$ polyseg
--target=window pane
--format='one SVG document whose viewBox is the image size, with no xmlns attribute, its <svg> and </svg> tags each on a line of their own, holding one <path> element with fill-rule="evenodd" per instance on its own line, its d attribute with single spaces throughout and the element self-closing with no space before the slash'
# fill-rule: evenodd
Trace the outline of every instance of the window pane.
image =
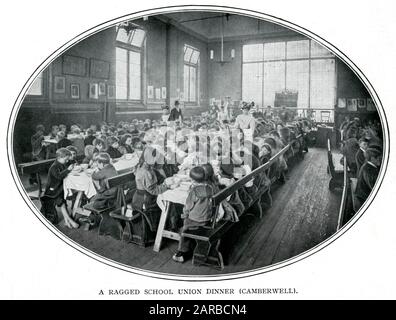
<svg viewBox="0 0 396 320">
<path fill-rule="evenodd" d="M 335 102 L 335 59 L 323 59 L 319 60 L 311 60 L 311 108 L 326 108 L 333 109 Z"/>
<path fill-rule="evenodd" d="M 263 59 L 263 44 L 254 44 L 252 45 L 244 45 L 243 48 L 243 60 L 244 62 L 255 61 L 262 61 Z"/>
<path fill-rule="evenodd" d="M 282 60 L 278 62 L 265 62 L 264 65 L 264 106 L 270 105 L 274 107 L 275 95 L 276 91 L 281 91 L 285 89 L 285 64 Z"/>
<path fill-rule="evenodd" d="M 131 44 L 138 47 L 141 47 L 145 36 L 145 31 L 140 29 L 135 29 L 135 31 L 131 40 Z"/>
<path fill-rule="evenodd" d="M 200 57 L 200 52 L 196 50 L 194 50 L 191 57 L 191 63 L 196 64 L 198 63 L 199 55 Z"/>
<path fill-rule="evenodd" d="M 190 62 L 190 59 L 193 52 L 193 49 L 189 47 L 185 46 L 184 53 L 184 61 L 189 62 Z"/>
<path fill-rule="evenodd" d="M 309 60 L 305 60 L 301 61 L 288 61 L 287 64 L 286 87 L 287 90 L 297 91 L 298 93 L 297 107 L 304 108 L 308 108 L 309 80 Z"/>
<path fill-rule="evenodd" d="M 141 98 L 141 73 L 140 58 L 141 54 L 137 52 L 131 51 L 129 51 L 129 99 L 136 100 L 140 100 Z"/>
<path fill-rule="evenodd" d="M 264 59 L 267 60 L 276 60 L 285 59 L 285 42 L 279 42 L 275 43 L 265 43 L 264 46 Z"/>
<path fill-rule="evenodd" d="M 185 65 L 184 66 L 184 100 L 187 101 L 188 101 L 189 95 L 189 66 Z"/>
<path fill-rule="evenodd" d="M 287 42 L 287 59 L 306 58 L 310 57 L 309 56 L 309 40 L 303 40 L 299 41 L 293 41 Z"/>
<path fill-rule="evenodd" d="M 27 93 L 27 95 L 32 95 L 39 96 L 43 95 L 43 80 L 42 73 L 40 73 L 33 82 Z"/>
<path fill-rule="evenodd" d="M 124 28 L 120 27 L 118 28 L 117 37 L 117 41 L 122 41 L 120 42 L 128 43 L 128 34 Z"/>
<path fill-rule="evenodd" d="M 326 57 L 333 56 L 333 54 L 323 46 L 314 41 L 311 41 L 311 57 Z"/>
<path fill-rule="evenodd" d="M 189 101 L 191 102 L 195 102 L 196 100 L 196 68 L 190 66 L 190 84 Z"/>
<path fill-rule="evenodd" d="M 119 48 L 116 48 L 116 98 L 119 99 L 127 99 L 127 50 Z"/>
<path fill-rule="evenodd" d="M 262 105 L 262 100 L 263 78 L 263 63 L 247 63 L 243 65 L 242 78 L 242 100 L 249 102 L 254 101 L 257 105 Z"/>
</svg>

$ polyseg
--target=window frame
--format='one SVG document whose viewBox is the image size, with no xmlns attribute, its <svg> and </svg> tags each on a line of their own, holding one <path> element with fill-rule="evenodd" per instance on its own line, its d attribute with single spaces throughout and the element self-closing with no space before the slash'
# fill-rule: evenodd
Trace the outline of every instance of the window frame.
<svg viewBox="0 0 396 320">
<path fill-rule="evenodd" d="M 47 102 L 48 104 L 49 94 L 48 96 L 49 90 L 49 85 L 48 76 L 49 78 L 48 71 L 49 73 L 48 68 L 47 68 L 42 71 L 41 72 L 42 76 L 41 80 L 42 84 L 42 91 L 41 95 L 34 95 L 28 94 L 28 90 L 25 95 L 24 102 L 28 102 L 26 103 L 33 102 L 31 103 L 42 102 L 40 103 Z M 35 78 L 32 83 L 37 80 Z"/>
<path fill-rule="evenodd" d="M 199 85 L 200 73 L 199 71 L 200 67 L 201 51 L 196 48 L 190 45 L 186 44 L 184 44 L 183 49 L 183 81 L 184 101 L 185 105 L 191 106 L 195 106 L 199 105 Z M 190 72 L 191 74 L 191 68 L 195 68 L 195 101 L 191 101 L 190 99 L 191 83 Z M 186 75 L 184 71 L 184 66 L 188 66 L 188 94 L 185 92 L 184 83 Z M 193 50 L 190 56 L 190 57 L 189 61 L 184 60 L 184 56 L 187 48 L 189 48 Z M 191 60 L 194 54 L 194 51 L 197 51 L 199 54 L 197 61 L 197 63 L 192 63 Z"/>
<path fill-rule="evenodd" d="M 294 61 L 308 61 L 308 100 L 307 107 L 298 107 L 295 109 L 320 109 L 311 106 L 311 85 L 312 81 L 311 77 L 312 69 L 312 61 L 317 60 L 334 60 L 334 81 L 333 88 L 334 92 L 332 104 L 332 109 L 336 105 L 337 95 L 337 70 L 336 57 L 331 51 L 326 48 L 332 55 L 316 56 L 312 57 L 312 42 L 315 42 L 321 46 L 323 46 L 316 41 L 311 39 L 301 38 L 289 38 L 287 39 L 283 39 L 276 41 L 259 41 L 244 43 L 242 46 L 242 50 L 241 61 L 242 65 L 241 80 L 241 86 L 242 100 L 244 96 L 243 87 L 244 89 L 244 81 L 243 68 L 244 64 L 262 63 L 262 71 L 263 75 L 262 80 L 262 97 L 260 103 L 260 105 L 264 103 L 264 98 L 265 94 L 264 89 L 264 67 L 265 63 L 270 62 L 283 62 L 285 67 L 284 88 L 287 91 L 287 62 Z M 300 41 L 304 41 L 304 40 L 309 42 L 308 51 L 308 57 L 300 58 L 288 58 L 287 53 L 287 47 L 289 42 Z M 284 43 L 285 51 L 284 58 L 280 59 L 264 59 L 265 53 L 265 43 Z M 243 50 L 244 45 L 253 45 L 255 44 L 263 44 L 263 55 L 261 60 L 249 61 L 244 62 Z M 262 107 L 266 107 L 263 104 Z"/>
<path fill-rule="evenodd" d="M 144 87 L 144 67 L 145 63 L 144 59 L 145 55 L 145 51 L 147 35 L 147 31 L 145 29 L 145 35 L 142 41 L 142 46 L 138 47 L 131 44 L 120 41 L 116 39 L 115 47 L 122 49 L 127 51 L 127 62 L 126 60 L 127 68 L 126 76 L 127 78 L 127 88 L 126 99 L 116 98 L 116 102 L 121 104 L 125 104 L 140 105 L 144 104 L 145 99 L 144 92 L 145 94 Z M 140 54 L 140 99 L 130 99 L 130 55 L 130 51 Z M 118 29 L 117 30 L 116 36 L 117 38 Z M 115 75 L 117 80 L 117 73 L 116 75 Z"/>
</svg>

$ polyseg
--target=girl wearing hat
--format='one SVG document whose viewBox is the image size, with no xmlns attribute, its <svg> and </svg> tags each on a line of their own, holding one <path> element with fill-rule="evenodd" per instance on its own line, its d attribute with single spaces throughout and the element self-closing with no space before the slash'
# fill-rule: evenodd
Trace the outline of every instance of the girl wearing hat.
<svg viewBox="0 0 396 320">
<path fill-rule="evenodd" d="M 143 152 L 140 159 L 135 175 L 136 185 L 136 191 L 133 197 L 132 202 L 132 208 L 142 211 L 159 211 L 156 201 L 158 195 L 163 193 L 170 188 L 166 183 L 159 184 L 154 170 L 154 166 L 158 163 L 159 154 L 156 149 L 151 147 L 147 147 Z"/>
</svg>

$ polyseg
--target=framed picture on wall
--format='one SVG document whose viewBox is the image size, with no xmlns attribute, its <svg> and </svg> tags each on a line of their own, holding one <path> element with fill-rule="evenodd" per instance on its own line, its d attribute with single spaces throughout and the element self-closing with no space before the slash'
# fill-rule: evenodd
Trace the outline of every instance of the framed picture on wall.
<svg viewBox="0 0 396 320">
<path fill-rule="evenodd" d="M 65 77 L 57 76 L 55 76 L 54 79 L 54 93 L 63 94 L 65 93 Z"/>
<path fill-rule="evenodd" d="M 166 87 L 162 87 L 161 90 L 161 97 L 162 99 L 166 99 L 167 97 L 167 91 Z"/>
<path fill-rule="evenodd" d="M 107 97 L 110 99 L 115 99 L 115 94 L 116 94 L 115 90 L 115 86 L 113 85 L 108 85 L 107 88 L 108 92 L 107 90 Z"/>
<path fill-rule="evenodd" d="M 358 108 L 361 109 L 365 109 L 366 107 L 366 99 L 358 99 L 358 103 L 356 104 L 358 104 Z"/>
<path fill-rule="evenodd" d="M 357 99 L 347 99 L 347 110 L 350 111 L 357 111 Z"/>
<path fill-rule="evenodd" d="M 62 73 L 65 74 L 70 75 L 74 75 L 84 77 L 87 75 L 87 69 L 88 63 L 86 58 L 76 56 L 68 55 L 64 55 L 62 58 Z"/>
<path fill-rule="evenodd" d="M 71 84 L 70 87 L 70 94 L 72 99 L 79 99 L 80 97 L 80 88 L 79 84 Z"/>
<path fill-rule="evenodd" d="M 374 111 L 376 110 L 374 102 L 371 98 L 368 98 L 367 101 L 367 111 Z"/>
<path fill-rule="evenodd" d="M 108 79 L 109 77 L 110 68 L 110 64 L 109 62 L 91 58 L 90 61 L 90 76 L 93 78 Z"/>
<path fill-rule="evenodd" d="M 148 86 L 147 89 L 147 98 L 150 99 L 154 99 L 154 87 L 152 86 Z"/>
<path fill-rule="evenodd" d="M 339 98 L 338 101 L 338 108 L 346 108 L 346 99 L 344 98 Z"/>
<path fill-rule="evenodd" d="M 104 82 L 100 82 L 99 85 L 99 90 L 98 94 L 101 96 L 106 94 L 106 84 Z"/>
<path fill-rule="evenodd" d="M 89 86 L 89 98 L 92 99 L 98 99 L 99 95 L 98 94 L 98 84 L 96 83 L 90 83 Z"/>
<path fill-rule="evenodd" d="M 156 100 L 160 100 L 161 98 L 161 89 L 159 88 L 155 88 L 155 98 Z"/>
</svg>

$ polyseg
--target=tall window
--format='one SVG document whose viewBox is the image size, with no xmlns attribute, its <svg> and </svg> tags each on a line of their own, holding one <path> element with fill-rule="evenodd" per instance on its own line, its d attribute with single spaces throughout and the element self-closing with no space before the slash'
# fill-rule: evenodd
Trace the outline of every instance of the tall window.
<svg viewBox="0 0 396 320">
<path fill-rule="evenodd" d="M 43 73 L 41 72 L 33 82 L 27 93 L 27 95 L 38 96 L 43 96 Z"/>
<path fill-rule="evenodd" d="M 287 90 L 297 92 L 298 96 L 297 103 L 297 108 L 306 108 L 333 109 L 335 102 L 335 59 L 331 52 L 317 43 L 311 40 L 299 40 L 295 41 L 290 41 L 267 43 L 251 44 L 243 46 L 242 96 L 243 100 L 250 101 L 254 101 L 261 106 L 274 105 L 276 92 Z"/>
<path fill-rule="evenodd" d="M 116 98 L 120 100 L 142 101 L 142 58 L 145 35 L 145 31 L 136 27 L 137 28 L 129 27 L 125 28 L 119 25 L 117 32 L 116 63 Z"/>
<path fill-rule="evenodd" d="M 190 46 L 186 45 L 184 47 L 184 99 L 186 102 L 195 103 L 198 101 L 199 87 L 198 85 L 199 81 L 199 64 L 200 52 L 196 49 Z"/>
</svg>

